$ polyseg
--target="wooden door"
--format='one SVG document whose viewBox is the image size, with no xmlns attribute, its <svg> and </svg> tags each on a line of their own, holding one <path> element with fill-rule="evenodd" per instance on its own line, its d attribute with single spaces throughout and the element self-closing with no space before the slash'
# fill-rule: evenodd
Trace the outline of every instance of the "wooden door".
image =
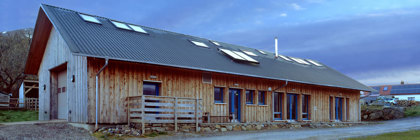
<svg viewBox="0 0 420 140">
<path fill-rule="evenodd" d="M 65 71 L 63 71 L 58 73 L 57 93 L 58 95 L 58 119 L 67 119 L 68 112 L 67 106 L 68 108 L 67 99 L 67 89 L 66 85 L 67 77 L 67 72 Z"/>
</svg>

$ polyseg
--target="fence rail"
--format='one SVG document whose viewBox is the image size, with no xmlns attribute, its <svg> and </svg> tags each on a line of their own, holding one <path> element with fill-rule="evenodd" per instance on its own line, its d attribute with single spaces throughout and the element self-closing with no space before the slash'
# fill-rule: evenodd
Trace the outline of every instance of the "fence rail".
<svg viewBox="0 0 420 140">
<path fill-rule="evenodd" d="M 0 101 L 0 109 L 5 109 L 9 110 L 20 109 L 34 110 L 38 110 L 39 108 L 39 102 L 38 98 L 27 98 L 23 99 L 15 98 L 10 98 L 8 99 L 4 99 Z"/>
<path fill-rule="evenodd" d="M 178 123 L 195 123 L 196 127 L 196 131 L 198 131 L 198 124 L 202 122 L 202 99 L 187 98 L 179 97 L 157 96 L 151 96 L 146 95 L 142 96 L 135 96 L 127 97 L 128 104 L 128 124 L 133 123 L 141 123 L 142 128 L 142 132 L 144 135 L 145 127 L 145 123 L 175 123 L 175 129 L 176 133 L 178 128 Z"/>
</svg>

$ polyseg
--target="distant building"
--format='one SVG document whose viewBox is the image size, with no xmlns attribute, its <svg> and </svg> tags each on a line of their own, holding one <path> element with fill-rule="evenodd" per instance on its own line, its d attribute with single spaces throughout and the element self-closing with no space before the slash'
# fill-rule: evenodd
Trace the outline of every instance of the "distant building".
<svg viewBox="0 0 420 140">
<path fill-rule="evenodd" d="M 372 92 L 371 95 L 372 96 L 376 95 L 381 96 L 388 96 L 392 97 L 397 98 L 400 100 L 413 100 L 420 101 L 420 84 L 405 84 L 402 82 L 401 84 L 397 85 L 388 85 L 374 86 L 370 86 L 374 89 L 378 91 L 376 92 Z"/>
</svg>

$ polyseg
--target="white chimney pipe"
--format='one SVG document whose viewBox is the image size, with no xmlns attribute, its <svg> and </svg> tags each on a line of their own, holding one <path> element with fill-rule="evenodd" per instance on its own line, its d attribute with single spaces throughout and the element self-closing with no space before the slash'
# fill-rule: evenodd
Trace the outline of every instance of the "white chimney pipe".
<svg viewBox="0 0 420 140">
<path fill-rule="evenodd" d="M 278 40 L 276 36 L 275 38 L 275 56 L 277 59 L 278 55 Z"/>
</svg>

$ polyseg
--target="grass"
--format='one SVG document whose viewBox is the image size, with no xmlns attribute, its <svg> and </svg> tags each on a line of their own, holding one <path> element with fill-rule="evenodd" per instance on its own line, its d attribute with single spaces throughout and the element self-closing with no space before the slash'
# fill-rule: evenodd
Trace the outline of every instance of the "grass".
<svg viewBox="0 0 420 140">
<path fill-rule="evenodd" d="M 38 120 L 38 111 L 30 111 L 12 110 L 0 110 L 0 123 L 9 122 L 14 122 L 27 121 L 31 121 Z"/>
<path fill-rule="evenodd" d="M 361 108 L 361 110 L 368 110 L 366 109 L 371 110 L 381 110 L 385 107 L 378 105 L 362 105 Z"/>
<path fill-rule="evenodd" d="M 397 132 L 387 133 L 379 135 L 363 137 L 353 138 L 347 139 L 350 140 L 420 140 L 420 130 L 411 130 L 413 131 Z"/>
<path fill-rule="evenodd" d="M 96 133 L 91 134 L 95 137 L 101 140 L 107 140 L 111 139 L 116 140 L 114 139 L 122 140 L 127 138 L 131 138 L 133 136 L 124 136 L 120 137 L 115 135 L 106 134 L 99 132 L 94 132 Z M 157 132 L 154 132 L 146 134 L 143 136 L 138 136 L 144 138 L 151 137 L 155 137 L 163 135 L 168 135 L 168 133 L 167 132 L 163 132 L 155 133 Z"/>
<path fill-rule="evenodd" d="M 416 106 L 407 108 L 406 109 L 404 112 L 404 116 L 407 117 L 411 117 L 420 116 L 420 106 Z"/>
</svg>

